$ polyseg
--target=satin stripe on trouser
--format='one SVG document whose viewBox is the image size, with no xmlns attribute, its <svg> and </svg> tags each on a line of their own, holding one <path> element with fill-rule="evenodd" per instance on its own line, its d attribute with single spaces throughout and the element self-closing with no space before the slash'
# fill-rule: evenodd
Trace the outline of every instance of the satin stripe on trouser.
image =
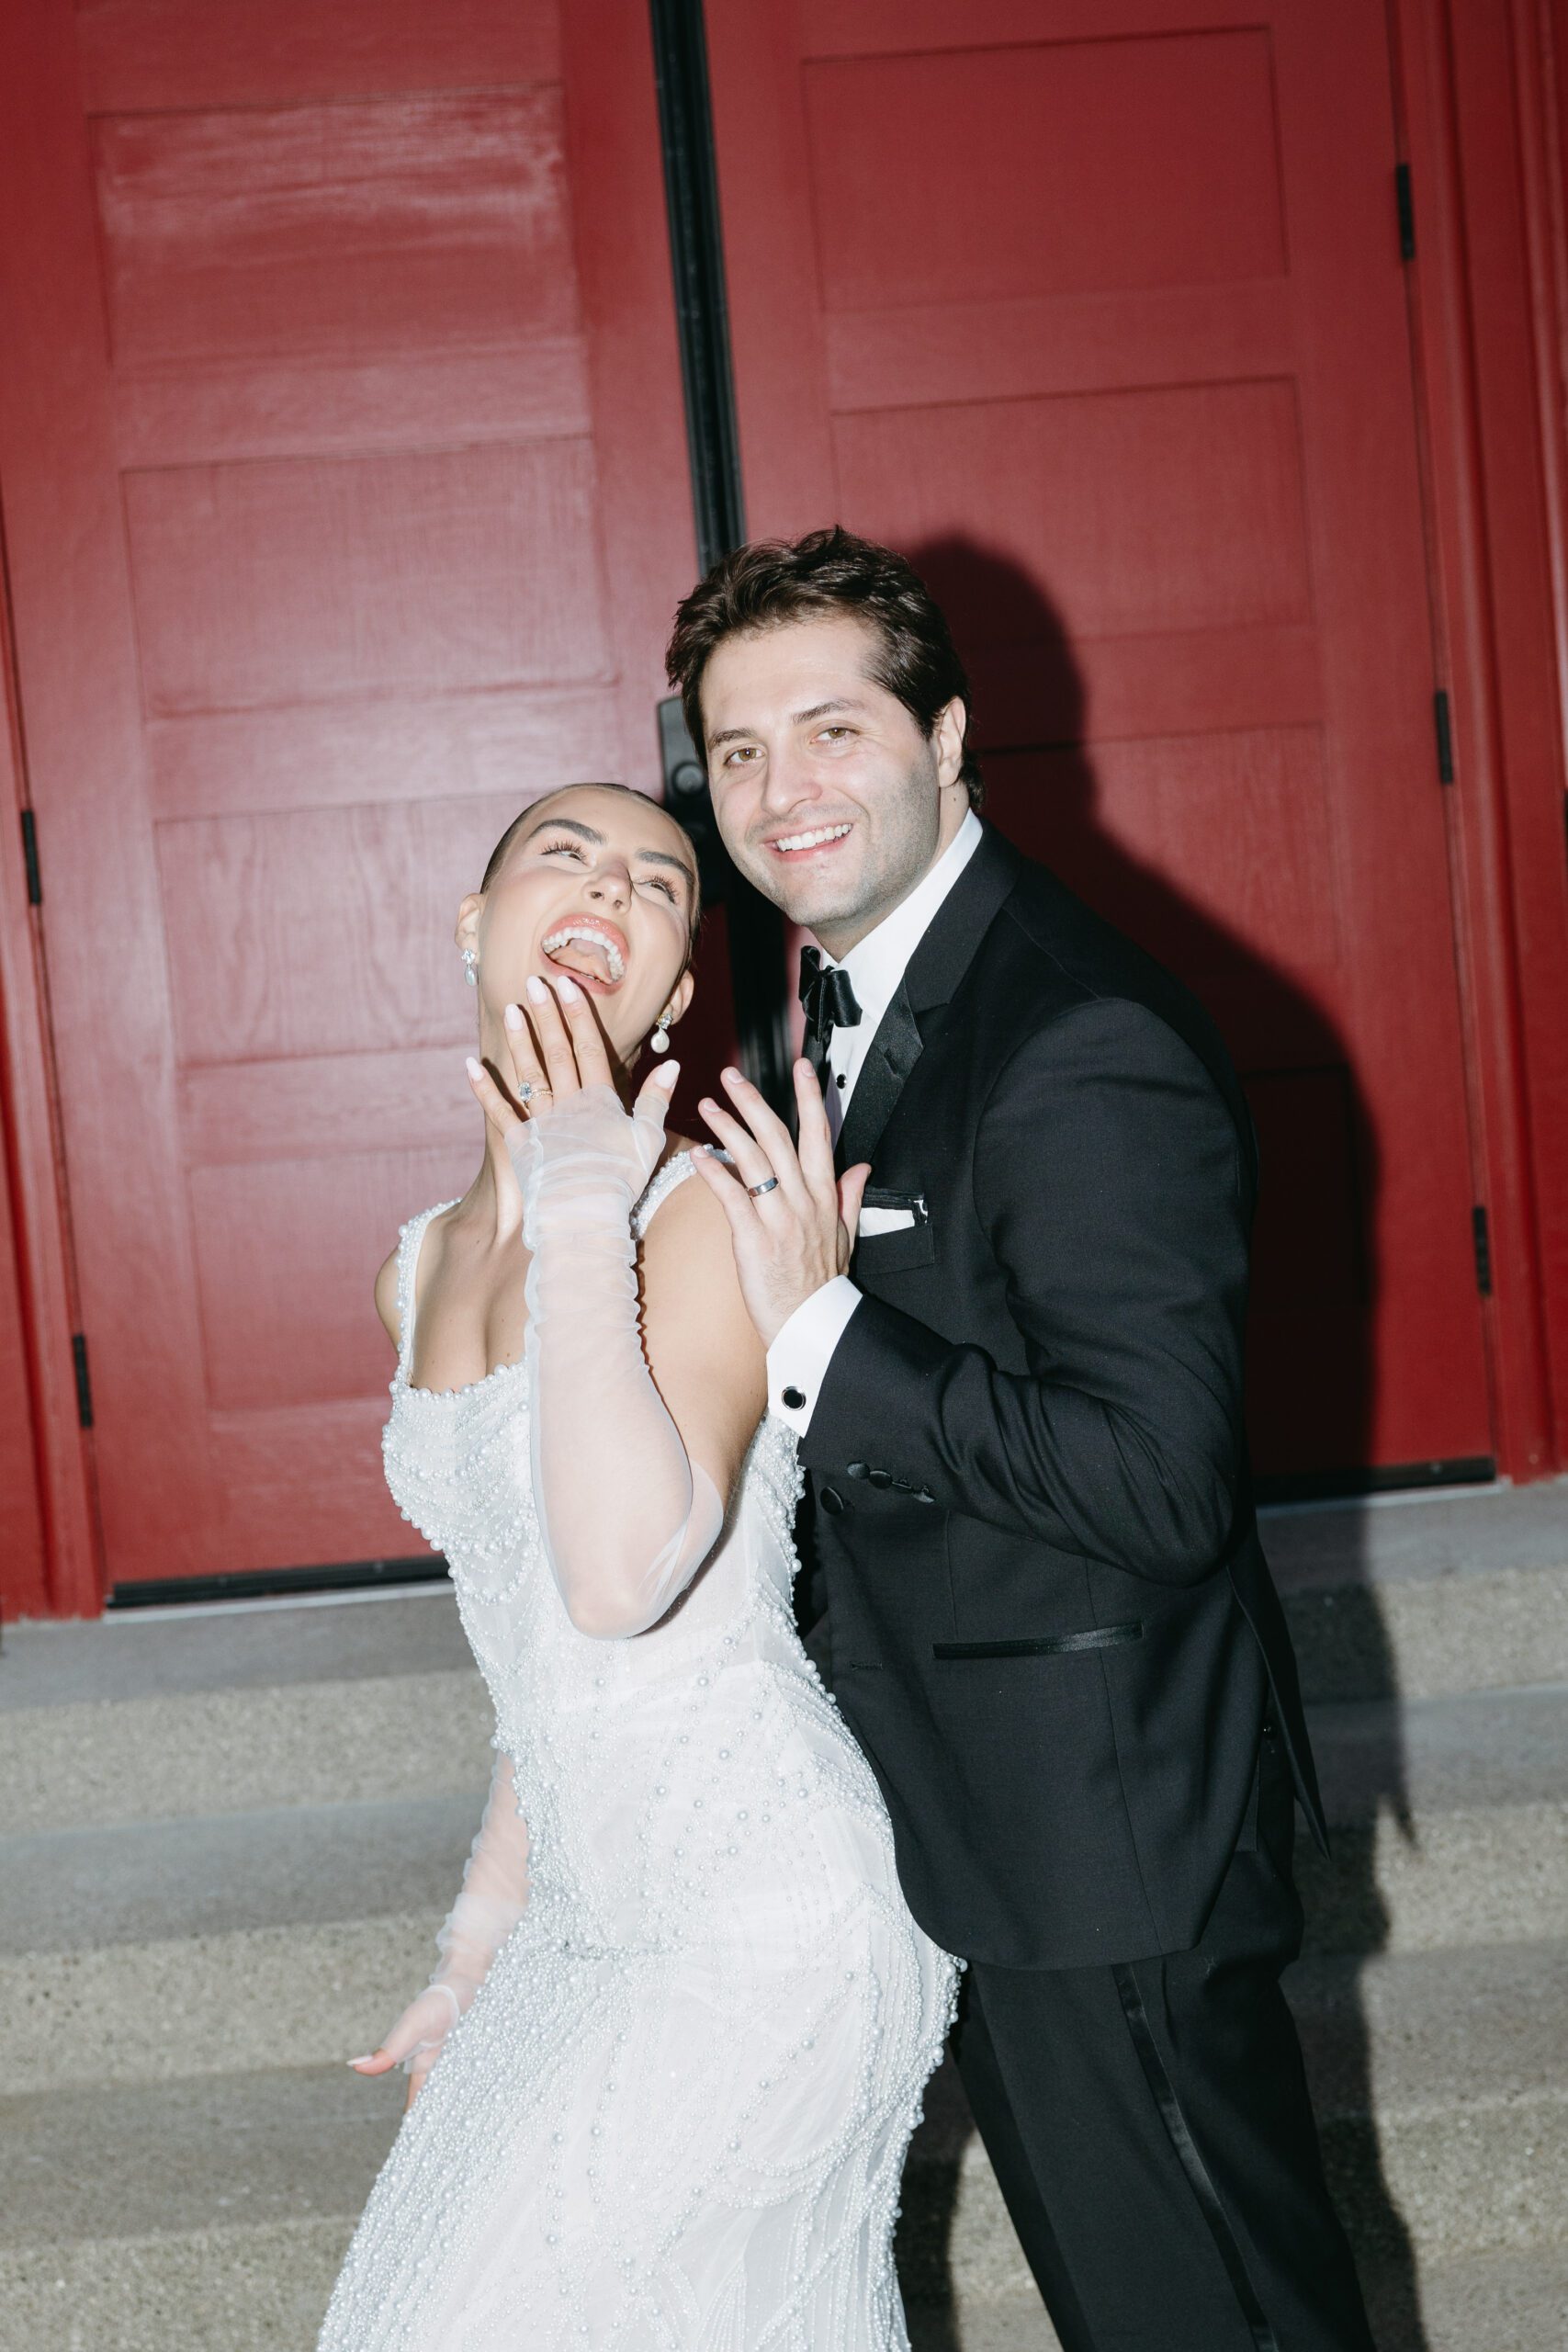
<svg viewBox="0 0 1568 2352">
<path fill-rule="evenodd" d="M 1027 1972 L 972 1963 L 954 2044 L 971 2103 L 1017 2229 L 1066 2352 L 1372 2352 L 1349 2247 L 1327 2197 L 1299 2046 L 1278 1977 L 1300 1946 L 1300 1911 L 1289 1873 L 1293 1816 L 1288 1766 L 1273 1739 L 1264 1743 L 1257 1802 L 1203 1936 L 1193 1951 L 1103 1968 Z"/>
</svg>

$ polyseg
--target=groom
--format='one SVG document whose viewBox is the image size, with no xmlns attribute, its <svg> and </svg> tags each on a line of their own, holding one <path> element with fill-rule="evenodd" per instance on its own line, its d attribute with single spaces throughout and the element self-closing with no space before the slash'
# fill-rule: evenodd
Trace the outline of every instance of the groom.
<svg viewBox="0 0 1568 2352">
<path fill-rule="evenodd" d="M 975 2117 L 1065 2352 L 1371 2352 L 1350 2252 L 1327 2199 L 1294 2030 L 1278 1982 L 1302 1932 L 1291 1867 L 1296 1797 L 1321 1843 L 1324 1825 L 1290 1641 L 1256 1531 L 1242 1419 L 1242 1336 L 1258 1153 L 1245 1099 L 1216 1029 L 1180 984 L 979 818 L 980 775 L 965 743 L 969 687 L 941 611 L 902 558 L 837 529 L 739 549 L 681 605 L 668 659 L 735 863 L 818 943 L 801 959 L 807 1040 L 798 1151 L 753 1088 L 727 1072 L 728 1106 L 703 1106 L 737 1170 L 698 1161 L 729 1216 L 746 1299 L 768 1351 L 769 1408 L 799 1433 L 826 1597 L 829 1681 L 885 1790 L 908 1905 L 935 1941 L 969 1962 L 954 2052 Z"/>
</svg>

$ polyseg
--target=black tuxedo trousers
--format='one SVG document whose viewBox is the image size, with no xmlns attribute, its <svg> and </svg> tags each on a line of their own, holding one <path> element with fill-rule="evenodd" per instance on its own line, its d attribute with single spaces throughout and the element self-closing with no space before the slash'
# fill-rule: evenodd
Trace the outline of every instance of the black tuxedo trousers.
<svg viewBox="0 0 1568 2352">
<path fill-rule="evenodd" d="M 878 1205 L 905 1213 L 859 1241 L 851 1271 L 863 1295 L 814 1397 L 800 1454 L 809 1475 L 817 1656 L 885 1791 L 909 1906 L 935 1940 L 970 1963 L 956 2049 L 982 2133 L 1065 2345 L 1125 2352 L 1351 2352 L 1368 2346 L 1348 2250 L 1328 2204 L 1280 1973 L 1300 1937 L 1287 1849 L 1292 1789 L 1320 1840 L 1324 1824 L 1291 1644 L 1257 1533 L 1243 1423 L 1243 1329 L 1258 1162 L 1252 1123 L 1225 1048 L 1202 1008 L 1170 975 L 989 828 L 922 940 L 863 1061 L 839 1146 L 840 1167 L 869 1159 Z"/>
</svg>

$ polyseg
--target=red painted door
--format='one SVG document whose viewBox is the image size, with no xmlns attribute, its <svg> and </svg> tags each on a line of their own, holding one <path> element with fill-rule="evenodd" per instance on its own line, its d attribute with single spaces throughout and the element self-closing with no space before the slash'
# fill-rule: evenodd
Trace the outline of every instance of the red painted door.
<svg viewBox="0 0 1568 2352">
<path fill-rule="evenodd" d="M 0 471 L 75 1249 L 93 1394 L 104 1548 L 111 1581 L 365 1558 L 416 1549 L 383 1491 L 377 1442 L 390 1365 L 368 1287 L 401 1217 L 467 1185 L 477 1145 L 460 1067 L 473 1016 L 450 932 L 503 823 L 550 783 L 606 775 L 655 787 L 663 634 L 694 565 L 647 12 L 638 0 L 234 1 L 218 21 L 205 0 L 19 0 L 0 28 L 0 286 L 8 332 L 0 385 Z"/>
<path fill-rule="evenodd" d="M 1217 1014 L 1249 1085 L 1265 1162 L 1251 1344 L 1251 1419 L 1260 1471 L 1299 1475 L 1353 1466 L 1472 1463 L 1492 1453 L 1442 792 L 1434 754 L 1433 670 L 1384 13 L 1342 0 L 761 0 L 709 11 L 712 76 L 749 527 L 791 534 L 834 517 L 911 552 L 948 606 L 971 662 L 995 819 L 1186 978 Z"/>
</svg>

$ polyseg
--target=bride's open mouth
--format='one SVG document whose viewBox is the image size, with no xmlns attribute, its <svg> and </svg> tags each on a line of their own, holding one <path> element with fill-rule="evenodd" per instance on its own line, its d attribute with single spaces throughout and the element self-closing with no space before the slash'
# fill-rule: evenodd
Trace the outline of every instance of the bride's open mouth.
<svg viewBox="0 0 1568 2352">
<path fill-rule="evenodd" d="M 628 944 L 617 926 L 599 917 L 573 917 L 557 924 L 540 940 L 540 951 L 547 967 L 568 973 L 591 993 L 604 995 L 615 992 L 624 979 L 629 956 Z"/>
</svg>

